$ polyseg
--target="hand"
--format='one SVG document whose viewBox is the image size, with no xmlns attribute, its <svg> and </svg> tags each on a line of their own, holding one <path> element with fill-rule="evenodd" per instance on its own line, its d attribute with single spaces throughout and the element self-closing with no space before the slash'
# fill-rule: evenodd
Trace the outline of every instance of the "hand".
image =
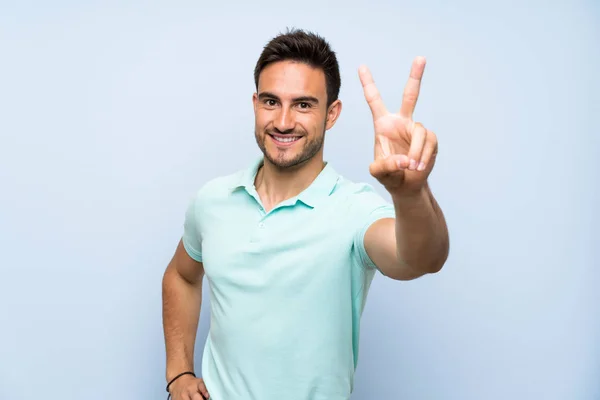
<svg viewBox="0 0 600 400">
<path fill-rule="evenodd" d="M 194 377 L 190 375 L 186 375 L 181 377 L 171 384 L 170 389 L 171 400 L 202 400 L 209 399 L 209 394 L 205 385 L 203 379 Z"/>
<path fill-rule="evenodd" d="M 404 193 L 418 193 L 425 186 L 428 177 L 434 165 L 438 147 L 436 135 L 421 124 L 413 121 L 412 117 L 419 94 L 421 81 L 426 63 L 424 57 L 417 57 L 413 62 L 408 81 L 405 87 L 401 107 L 398 113 L 391 113 L 386 109 L 379 92 L 367 67 L 363 66 L 359 69 L 359 75 L 363 88 L 365 97 L 371 110 L 373 118 L 375 135 L 375 160 L 370 166 L 370 172 L 391 194 Z"/>
</svg>

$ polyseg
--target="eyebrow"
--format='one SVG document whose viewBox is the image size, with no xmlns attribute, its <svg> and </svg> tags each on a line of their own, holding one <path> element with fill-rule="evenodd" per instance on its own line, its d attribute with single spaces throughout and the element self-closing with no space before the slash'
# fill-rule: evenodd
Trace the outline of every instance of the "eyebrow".
<svg viewBox="0 0 600 400">
<path fill-rule="evenodd" d="M 317 98 L 312 96 L 299 96 L 301 97 L 297 97 L 292 100 L 294 102 L 308 102 L 316 104 L 320 103 L 319 102 Z M 280 98 L 274 94 L 270 92 L 261 92 L 258 96 L 259 99 L 269 99 L 280 100 Z"/>
</svg>

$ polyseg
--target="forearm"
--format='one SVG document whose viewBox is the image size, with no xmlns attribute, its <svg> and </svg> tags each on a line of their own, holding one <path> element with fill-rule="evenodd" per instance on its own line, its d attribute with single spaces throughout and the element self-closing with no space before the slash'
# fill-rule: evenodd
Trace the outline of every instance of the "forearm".
<svg viewBox="0 0 600 400">
<path fill-rule="evenodd" d="M 449 249 L 449 241 L 447 225 L 442 211 L 427 185 L 419 193 L 411 194 L 392 194 L 392 198 L 395 209 L 396 221 L 395 226 L 397 255 L 400 261 L 412 270 L 427 273 L 437 272 L 441 269 L 447 258 Z"/>
<path fill-rule="evenodd" d="M 166 351 L 166 377 L 168 381 L 181 372 L 194 370 L 194 349 L 201 305 L 202 295 L 202 280 L 192 283 L 186 281 L 174 268 L 168 267 L 164 275 L 162 284 L 163 306 L 163 323 Z"/>
</svg>

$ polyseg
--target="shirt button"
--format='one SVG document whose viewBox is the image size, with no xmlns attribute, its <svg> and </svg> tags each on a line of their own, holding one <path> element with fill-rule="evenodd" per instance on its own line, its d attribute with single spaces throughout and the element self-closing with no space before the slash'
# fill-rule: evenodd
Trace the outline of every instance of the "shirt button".
<svg viewBox="0 0 600 400">
<path fill-rule="evenodd" d="M 263 226 L 265 226 L 263 222 L 260 222 L 258 225 L 260 229 L 261 227 L 261 229 L 265 227 Z"/>
</svg>

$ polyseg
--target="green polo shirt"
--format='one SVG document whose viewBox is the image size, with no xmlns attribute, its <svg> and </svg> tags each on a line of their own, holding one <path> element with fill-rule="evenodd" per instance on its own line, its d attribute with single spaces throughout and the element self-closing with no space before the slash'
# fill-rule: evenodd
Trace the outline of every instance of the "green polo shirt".
<svg viewBox="0 0 600 400">
<path fill-rule="evenodd" d="M 328 164 L 306 190 L 265 212 L 254 186 L 254 178 L 261 163 L 262 158 L 245 170 L 209 181 L 197 192 L 186 213 L 183 238 L 185 249 L 192 258 L 203 263 L 210 295 L 210 328 L 202 358 L 202 375 L 213 400 L 346 400 L 350 398 L 358 356 L 360 318 L 376 268 L 364 249 L 364 234 L 371 223 L 381 218 L 394 218 L 394 207 L 378 195 L 370 185 L 352 182 L 342 177 Z"/>
</svg>

